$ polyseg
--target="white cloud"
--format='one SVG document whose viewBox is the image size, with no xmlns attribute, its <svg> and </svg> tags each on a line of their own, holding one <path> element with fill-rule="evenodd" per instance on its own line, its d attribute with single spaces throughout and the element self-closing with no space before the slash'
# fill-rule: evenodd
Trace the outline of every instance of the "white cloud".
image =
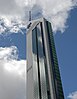
<svg viewBox="0 0 77 99">
<path fill-rule="evenodd" d="M 55 31 L 56 33 L 57 30 L 63 32 L 67 26 L 66 27 L 66 22 L 69 16 L 69 11 L 75 7 L 73 6 L 76 6 L 77 5 L 77 1 L 73 0 L 43 0 L 45 1 L 38 0 L 38 3 L 36 4 L 39 4 L 41 8 L 42 15 L 46 18 L 52 23 L 53 31 Z M 38 10 L 38 7 L 37 8 Z"/>
<path fill-rule="evenodd" d="M 0 0 L 0 14 L 5 15 L 5 14 L 8 15 L 8 14 L 12 15 L 16 15 L 22 13 L 22 10 L 23 6 L 19 6 L 20 2 L 21 4 L 21 5 L 25 3 L 23 1 L 25 0 L 20 0 L 18 3 L 17 0 L 5 0 L 7 1 L 3 0 Z"/>
<path fill-rule="evenodd" d="M 0 99 L 26 99 L 26 60 L 18 60 L 18 54 L 17 54 L 18 52 L 16 47 L 14 46 L 10 46 L 12 47 L 6 47 L 4 48 L 0 47 Z"/>
<path fill-rule="evenodd" d="M 3 33 L 7 31 L 18 33 L 16 32 L 21 31 L 21 28 L 26 27 L 26 23 L 28 22 L 28 14 L 29 10 L 32 10 L 32 13 L 33 19 L 37 19 L 36 18 L 44 16 L 47 19 L 52 23 L 52 27 L 54 32 L 59 31 L 63 32 L 66 28 L 67 27 L 66 23 L 68 18 L 69 18 L 69 13 L 71 10 L 72 9 L 76 6 L 77 6 L 77 0 L 5 0 L 7 1 L 3 0 L 0 0 L 0 22 L 1 24 L 2 20 L 6 20 L 2 23 L 5 25 L 0 24 L 0 33 Z"/>
<path fill-rule="evenodd" d="M 0 48 L 0 60 L 3 60 L 1 59 L 6 60 L 9 59 L 7 60 L 13 59 L 17 59 L 18 58 L 18 54 L 17 47 L 13 46 L 9 47 L 3 47 L 5 48 L 1 47 Z"/>
<path fill-rule="evenodd" d="M 77 91 L 70 93 L 68 97 L 70 99 L 77 99 Z"/>
</svg>

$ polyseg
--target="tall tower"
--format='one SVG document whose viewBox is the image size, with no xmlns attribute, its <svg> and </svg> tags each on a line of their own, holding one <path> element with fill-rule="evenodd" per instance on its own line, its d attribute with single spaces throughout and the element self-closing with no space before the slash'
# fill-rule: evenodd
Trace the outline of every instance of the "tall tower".
<svg viewBox="0 0 77 99">
<path fill-rule="evenodd" d="M 60 74 L 58 64 L 56 53 L 54 41 L 53 35 L 51 27 L 51 23 L 46 20 L 47 19 L 42 18 L 31 22 L 27 32 L 27 99 L 64 99 L 63 91 L 62 86 Z"/>
</svg>

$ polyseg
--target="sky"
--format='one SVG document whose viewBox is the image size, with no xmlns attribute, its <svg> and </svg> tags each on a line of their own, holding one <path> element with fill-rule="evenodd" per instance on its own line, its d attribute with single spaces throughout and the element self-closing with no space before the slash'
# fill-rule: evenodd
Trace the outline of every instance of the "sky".
<svg viewBox="0 0 77 99">
<path fill-rule="evenodd" d="M 42 0 L 44 1 L 38 0 L 5 0 L 0 0 L 0 99 L 26 99 L 26 83 L 27 79 L 26 74 L 26 33 L 26 27 L 28 23 L 28 17 L 29 17 L 28 13 L 31 9 L 32 13 L 32 19 L 36 19 L 41 17 L 45 17 L 47 20 L 51 22 L 54 36 L 55 44 L 58 60 L 61 76 L 63 87 L 65 98 L 66 99 L 77 99 L 77 81 L 76 77 L 77 73 L 77 49 L 77 43 L 76 45 L 77 39 L 77 24 L 76 20 L 77 16 L 77 0 L 53 0 Z"/>
</svg>

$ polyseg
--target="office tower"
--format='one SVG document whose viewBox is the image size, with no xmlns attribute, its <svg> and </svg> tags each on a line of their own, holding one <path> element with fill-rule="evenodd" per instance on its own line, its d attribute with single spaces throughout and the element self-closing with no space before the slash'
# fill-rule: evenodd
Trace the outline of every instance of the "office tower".
<svg viewBox="0 0 77 99">
<path fill-rule="evenodd" d="M 51 27 L 51 23 L 46 20 L 47 19 L 42 18 L 41 19 L 35 20 L 29 23 L 31 24 L 28 25 L 27 38 L 27 99 L 64 99 L 63 91 L 62 86 L 60 75 L 58 64 L 55 48 L 54 40 L 52 31 Z"/>
</svg>

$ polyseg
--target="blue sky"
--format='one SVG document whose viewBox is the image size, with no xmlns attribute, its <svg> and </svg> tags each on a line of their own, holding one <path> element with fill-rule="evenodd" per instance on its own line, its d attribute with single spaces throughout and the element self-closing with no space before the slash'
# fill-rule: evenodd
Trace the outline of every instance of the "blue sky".
<svg viewBox="0 0 77 99">
<path fill-rule="evenodd" d="M 63 84 L 64 92 L 66 98 L 64 99 L 67 99 L 68 94 L 72 92 L 77 91 L 77 24 L 76 20 L 77 16 L 77 8 L 76 8 L 70 12 L 70 14 L 69 18 L 67 22 L 68 27 L 62 35 L 59 31 L 56 35 L 54 35 L 55 40 L 55 44 L 58 58 L 59 65 L 60 67 L 62 80 Z"/>
<path fill-rule="evenodd" d="M 33 1 L 27 0 L 5 0 L 0 0 L 0 82 L 0 98 L 3 99 L 22 99 L 26 99 L 26 73 L 25 75 L 26 69 L 26 27 L 28 20 L 28 11 L 32 9 L 32 13 L 33 19 L 44 16 L 45 18 L 51 22 L 53 30 L 54 36 L 55 44 L 58 60 L 60 70 L 62 81 L 64 91 L 65 99 L 77 99 L 77 76 L 76 78 L 77 72 L 77 28 L 77 20 L 76 22 L 77 14 L 77 0 L 67 0 L 69 1 L 63 0 L 44 0 L 44 2 L 40 0 L 31 0 Z M 38 15 L 39 13 L 39 17 Z"/>
<path fill-rule="evenodd" d="M 16 33 L 8 35 L 3 36 L 5 35 L 0 35 L 0 40 L 1 44 L 0 42 L 0 47 L 5 47 L 16 46 L 18 49 L 19 57 L 17 58 L 22 59 L 26 59 L 26 30 L 24 30 L 24 34 L 19 33 L 15 34 Z"/>
</svg>

